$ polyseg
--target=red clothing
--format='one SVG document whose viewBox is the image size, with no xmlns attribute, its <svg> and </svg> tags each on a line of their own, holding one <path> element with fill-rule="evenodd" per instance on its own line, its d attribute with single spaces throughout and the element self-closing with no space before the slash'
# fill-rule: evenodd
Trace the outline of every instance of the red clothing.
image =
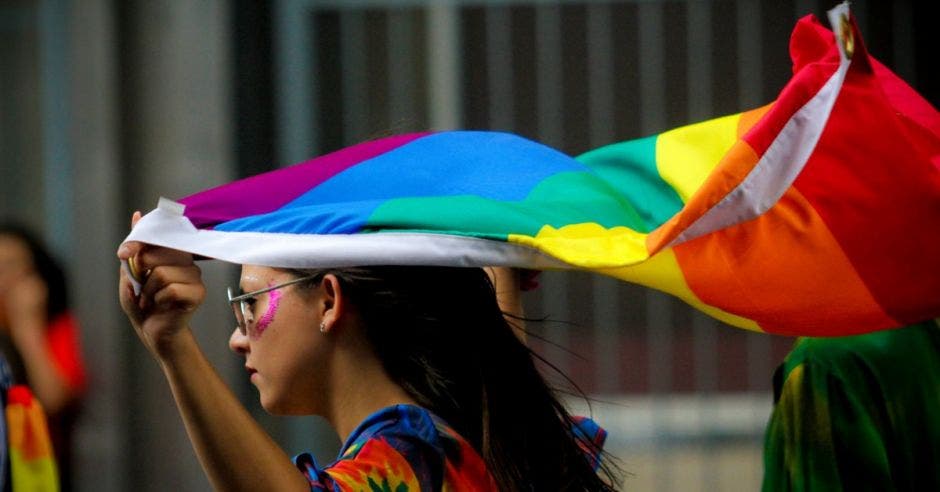
<svg viewBox="0 0 940 492">
<path fill-rule="evenodd" d="M 80 345 L 78 324 L 77 320 L 70 312 L 66 311 L 58 316 L 51 322 L 46 331 L 46 344 L 58 372 L 67 382 L 74 395 L 79 395 L 83 393 L 87 385 L 87 376 L 84 364 Z"/>
</svg>

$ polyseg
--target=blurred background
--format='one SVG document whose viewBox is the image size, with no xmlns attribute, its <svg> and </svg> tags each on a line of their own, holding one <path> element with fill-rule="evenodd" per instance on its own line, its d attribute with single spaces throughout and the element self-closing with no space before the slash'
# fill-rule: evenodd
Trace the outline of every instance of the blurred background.
<svg viewBox="0 0 940 492">
<path fill-rule="evenodd" d="M 175 199 L 225 181 L 276 168 L 381 135 L 431 129 L 489 129 L 515 132 L 575 155 L 607 143 L 641 137 L 685 124 L 760 106 L 773 100 L 791 74 L 787 40 L 796 19 L 810 13 L 822 16 L 835 2 L 806 0 L 760 1 L 562 1 L 281 0 L 266 2 L 250 0 L 0 0 L 0 216 L 31 225 L 66 265 L 91 377 L 74 451 L 78 490 L 204 490 L 209 488 L 189 444 L 162 376 L 121 315 L 116 296 L 116 247 L 128 230 L 131 211 L 153 209 L 160 195 Z M 624 488 L 635 490 L 756 490 L 760 484 L 762 432 L 771 408 L 771 375 L 794 340 L 736 330 L 701 315 L 671 297 L 607 279 L 579 274 L 546 273 L 525 300 L 529 316 L 548 320 L 530 325 L 534 346 L 592 396 L 591 408 L 574 398 L 571 405 L 596 417 L 610 432 L 608 446 L 628 473 Z M 337 440 L 317 419 L 284 419 L 265 416 L 237 358 L 225 346 L 232 322 L 223 287 L 237 279 L 233 266 L 204 264 L 210 296 L 195 322 L 202 345 L 229 384 L 291 455 L 308 449 L 330 462 Z M 936 42 L 928 2 L 853 1 L 852 6 L 870 51 L 937 105 Z"/>
</svg>

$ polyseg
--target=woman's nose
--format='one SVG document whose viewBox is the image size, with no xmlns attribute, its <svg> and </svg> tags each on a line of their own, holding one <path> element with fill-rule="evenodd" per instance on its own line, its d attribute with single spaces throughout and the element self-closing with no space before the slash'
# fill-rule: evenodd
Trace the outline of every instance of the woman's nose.
<svg viewBox="0 0 940 492">
<path fill-rule="evenodd" d="M 246 354 L 249 350 L 248 337 L 244 334 L 236 327 L 231 334 L 229 341 L 229 348 L 234 352 L 240 354 Z"/>
</svg>

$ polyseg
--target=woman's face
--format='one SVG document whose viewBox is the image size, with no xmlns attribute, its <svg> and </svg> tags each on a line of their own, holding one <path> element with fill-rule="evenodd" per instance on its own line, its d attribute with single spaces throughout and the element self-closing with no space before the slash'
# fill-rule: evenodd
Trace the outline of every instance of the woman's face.
<svg viewBox="0 0 940 492">
<path fill-rule="evenodd" d="M 329 362 L 327 358 L 329 341 L 319 330 L 320 315 L 316 307 L 320 300 L 316 289 L 307 289 L 295 284 L 257 295 L 248 304 L 253 321 L 249 323 L 245 336 L 236 328 L 230 338 L 229 345 L 232 350 L 245 356 L 250 379 L 259 391 L 261 404 L 270 413 L 287 415 L 322 414 Z M 239 283 L 243 292 L 250 292 L 281 284 L 295 278 L 290 274 L 274 268 L 244 265 Z"/>
<path fill-rule="evenodd" d="M 33 263 L 30 251 L 22 240 L 13 236 L 0 234 L 0 326 L 6 326 L 6 309 L 5 305 L 8 292 L 17 282 L 33 269 Z"/>
</svg>

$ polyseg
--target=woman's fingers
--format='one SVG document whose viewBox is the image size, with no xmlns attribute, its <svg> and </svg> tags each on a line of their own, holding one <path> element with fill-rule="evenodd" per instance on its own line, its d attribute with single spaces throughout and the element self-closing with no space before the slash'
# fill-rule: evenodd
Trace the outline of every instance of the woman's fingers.
<svg viewBox="0 0 940 492">
<path fill-rule="evenodd" d="M 127 260 L 128 272 L 137 282 L 144 284 L 154 268 L 161 265 L 184 266 L 193 264 L 193 256 L 189 253 L 167 248 L 150 246 L 137 242 L 123 243 L 118 252 L 118 257 L 123 260 Z"/>
<path fill-rule="evenodd" d="M 118 250 L 117 255 L 120 260 L 128 260 L 133 257 L 137 255 L 143 248 L 145 244 L 135 241 L 128 241 L 120 245 Z"/>
<path fill-rule="evenodd" d="M 146 269 L 152 269 L 158 266 L 168 265 L 177 266 L 188 266 L 194 263 L 193 255 L 187 252 L 161 247 L 157 247 L 149 246 L 140 250 L 136 257 L 137 266 Z"/>
<path fill-rule="evenodd" d="M 129 277 L 129 273 L 120 268 L 119 287 L 119 300 L 122 308 L 127 315 L 135 322 L 139 322 L 142 316 L 141 315 L 138 299 L 134 292 L 134 288 Z"/>
<path fill-rule="evenodd" d="M 142 287 L 139 297 L 139 305 L 141 309 L 147 309 L 155 305 L 168 307 L 198 305 L 204 299 L 204 289 L 201 279 L 201 271 L 199 267 L 192 263 L 190 258 L 190 264 L 181 266 L 164 264 L 151 269 L 150 273 Z M 185 285 L 196 285 L 200 288 L 196 291 L 178 288 Z M 177 299 L 172 298 L 176 294 L 183 296 L 190 296 L 194 294 L 199 294 L 194 297 L 181 297 Z M 167 292 L 159 294 L 168 288 Z"/>
<path fill-rule="evenodd" d="M 201 304 L 205 297 L 205 287 L 201 284 L 190 284 L 174 283 L 165 286 L 155 294 L 154 299 L 155 306 L 165 306 L 183 312 L 188 313 L 193 311 Z"/>
<path fill-rule="evenodd" d="M 122 260 L 127 260 L 137 255 L 145 244 L 135 241 L 131 241 L 120 244 L 117 254 L 118 258 Z M 132 214 L 131 223 L 131 230 L 142 217 L 140 211 L 136 211 Z"/>
</svg>

